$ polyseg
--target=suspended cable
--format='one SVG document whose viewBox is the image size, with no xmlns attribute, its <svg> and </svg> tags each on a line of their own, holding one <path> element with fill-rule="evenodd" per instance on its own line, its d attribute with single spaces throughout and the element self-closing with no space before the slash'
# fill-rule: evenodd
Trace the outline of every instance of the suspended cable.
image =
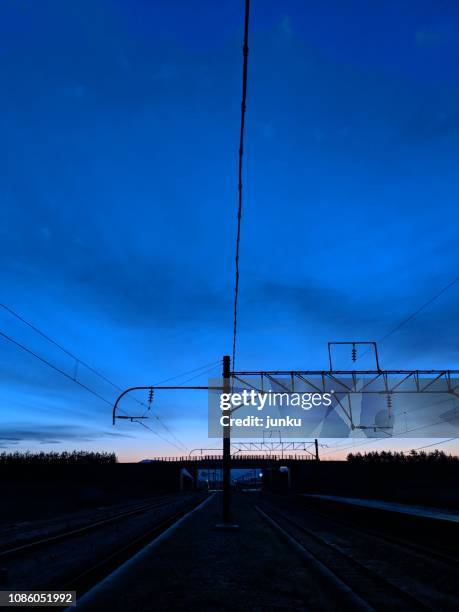
<svg viewBox="0 0 459 612">
<path fill-rule="evenodd" d="M 37 327 L 25 319 L 12 309 L 4 304 L 0 304 L 1 307 L 23 323 L 29 327 L 42 337 L 55 346 L 70 357 L 116 389 L 122 391 L 122 388 L 113 382 L 75 355 L 69 351 Z"/>
<path fill-rule="evenodd" d="M 406 324 L 412 320 L 426 308 L 439 298 L 443 294 L 456 284 L 459 280 L 459 277 L 457 277 L 445 286 L 437 293 L 428 300 L 423 304 L 415 311 L 410 315 L 399 323 L 392 329 L 378 340 L 377 339 L 377 344 L 379 345 L 386 341 L 389 337 L 400 329 Z M 370 352 L 371 349 L 366 349 L 360 356 L 353 358 L 353 362 L 357 361 L 357 360 Z"/>
<path fill-rule="evenodd" d="M 153 386 L 155 386 L 178 379 L 198 371 L 201 370 L 213 369 L 216 365 L 221 363 L 221 360 L 216 360 L 212 362 L 182 373 L 155 383 Z M 185 384 L 186 380 L 181 384 Z M 204 374 L 203 372 L 198 375 Z"/>
<path fill-rule="evenodd" d="M 73 382 L 86 390 L 103 401 L 111 406 L 112 402 L 108 400 L 88 386 L 84 384 L 63 370 L 59 368 L 30 349 L 24 345 L 15 340 L 11 337 L 4 333 L 5 332 L 0 331 L 0 336 L 2 337 L 36 358 L 46 365 Z"/>
<path fill-rule="evenodd" d="M 189 449 L 183 444 L 171 430 L 160 418 L 156 413 L 153 415 L 176 441 L 186 450 L 187 454 L 189 453 Z M 208 364 L 212 366 L 184 381 L 183 380 L 181 384 L 185 385 L 186 383 L 199 377 L 217 368 L 217 363 L 220 364 L 220 360 L 212 364 Z M 177 376 L 167 379 L 164 381 L 157 383 L 154 386 L 182 377 L 184 374 Z M 189 371 L 188 373 L 196 372 L 198 370 L 202 370 L 205 366 Z M 146 412 L 141 416 L 145 415 Z"/>
<path fill-rule="evenodd" d="M 141 425 L 145 428 L 152 432 L 152 433 L 160 438 L 169 444 L 173 446 L 178 450 L 182 452 L 183 452 L 184 447 L 180 447 L 176 444 L 167 439 L 163 436 L 157 432 L 155 431 L 150 427 L 146 425 L 143 421 L 139 420 L 136 420 L 134 417 L 133 421 Z M 187 453 L 188 455 L 188 451 L 187 449 Z"/>
<path fill-rule="evenodd" d="M 2 331 L 0 331 L 0 336 L 35 358 L 45 365 L 87 391 L 105 403 L 111 406 L 114 405 L 112 401 L 107 399 L 89 386 L 83 383 L 52 363 Z M 186 450 L 188 453 L 188 448 L 181 442 L 161 420 L 159 416 L 155 415 L 155 417 L 168 432 L 172 436 L 181 444 L 182 448 L 181 450 Z M 163 440 L 177 448 L 177 445 L 155 431 L 154 433 L 163 439 Z M 197 368 L 188 372 L 189 373 L 207 366 L 201 366 L 201 368 Z M 120 411 L 127 416 L 129 416 L 124 410 L 120 409 Z M 182 374 L 179 376 L 182 376 L 187 373 Z M 68 353 L 64 348 L 63 350 Z"/>
<path fill-rule="evenodd" d="M 422 305 L 413 313 L 405 319 L 403 320 L 379 340 L 378 339 L 378 343 L 382 343 L 389 337 L 407 323 L 413 319 L 424 310 L 424 309 L 435 301 L 444 293 L 452 287 L 459 281 L 459 277 L 458 277 L 444 287 L 436 294 L 427 301 Z"/>
<path fill-rule="evenodd" d="M 42 330 L 35 325 L 28 321 L 14 310 L 5 304 L 0 304 L 1 307 L 50 343 L 58 348 L 64 353 L 83 366 L 94 374 L 117 390 L 122 391 L 123 388 L 99 372 L 87 363 L 78 357 L 55 340 Z M 40 360 L 47 365 L 98 397 L 111 406 L 112 402 L 103 397 L 86 385 L 82 383 L 77 379 L 76 375 L 73 377 L 41 357 L 23 345 L 3 334 L 3 336 L 13 342 Z M 219 363 L 219 359 L 215 361 L 182 373 L 154 384 L 157 385 L 191 374 L 200 370 L 206 369 Z M 170 429 L 163 422 L 159 415 L 154 416 L 164 428 L 188 452 L 187 448 Z M 133 396 L 132 400 L 145 407 L 147 405 Z"/>
<path fill-rule="evenodd" d="M 201 376 L 204 375 L 221 368 L 221 361 L 218 362 L 218 363 L 204 371 L 196 375 L 186 379 L 186 380 L 180 383 L 184 385 L 191 381 L 192 381 Z"/>
<path fill-rule="evenodd" d="M 220 359 L 209 364 L 204 365 L 189 371 L 173 377 L 167 379 L 157 383 L 153 386 L 159 385 L 182 377 L 188 374 L 194 373 L 199 371 L 200 372 L 180 383 L 184 385 L 190 381 L 195 379 L 216 369 L 217 365 L 220 366 Z M 189 448 L 184 445 L 179 439 L 171 430 L 161 419 L 158 414 L 154 414 L 154 416 L 176 441 L 185 449 L 187 454 L 189 453 Z"/>
<path fill-rule="evenodd" d="M 417 427 L 412 428 L 400 433 L 401 434 L 392 435 L 388 438 L 374 438 L 366 439 L 360 442 L 360 444 L 354 444 L 350 446 L 336 447 L 327 452 L 323 453 L 325 455 L 329 454 L 343 451 L 348 450 L 355 450 L 355 449 L 368 444 L 377 443 L 384 441 L 393 440 L 397 441 L 403 438 L 404 434 L 408 433 L 436 425 L 440 425 L 444 424 L 444 420 L 434 422 L 430 423 Z M 451 438 L 452 440 L 456 438 Z"/>
<path fill-rule="evenodd" d="M 239 149 L 238 180 L 238 202 L 237 225 L 235 264 L 235 282 L 234 301 L 233 326 L 232 368 L 235 369 L 237 330 L 237 315 L 239 284 L 239 267 L 240 245 L 241 229 L 242 207 L 243 202 L 242 193 L 242 186 L 243 152 L 245 120 L 247 85 L 248 53 L 249 14 L 250 4 L 249 0 L 245 0 L 245 15 L 244 32 L 243 55 L 242 90 L 241 115 Z"/>
<path fill-rule="evenodd" d="M 434 446 L 436 446 L 458 439 L 458 437 L 454 437 L 447 439 L 437 442 L 429 444 L 413 449 L 412 450 L 416 451 L 420 450 Z"/>
</svg>

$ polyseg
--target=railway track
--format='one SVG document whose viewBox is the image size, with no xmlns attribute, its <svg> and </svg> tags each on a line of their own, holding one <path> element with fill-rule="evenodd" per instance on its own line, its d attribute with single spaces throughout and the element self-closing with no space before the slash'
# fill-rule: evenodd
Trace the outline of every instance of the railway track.
<svg viewBox="0 0 459 612">
<path fill-rule="evenodd" d="M 30 521 L 6 523 L 0 527 L 0 552 L 20 543 L 26 543 L 37 538 L 37 532 L 44 535 L 53 535 L 61 531 L 82 526 L 96 520 L 109 517 L 120 512 L 131 510 L 156 501 L 160 501 L 173 496 L 170 494 L 164 494 L 140 499 L 134 502 L 113 504 L 71 513 L 66 513 L 51 517 Z"/>
<path fill-rule="evenodd" d="M 180 521 L 184 516 L 198 507 L 206 500 L 202 496 L 198 496 L 193 502 L 185 504 L 174 513 L 159 521 L 152 525 L 150 529 L 136 538 L 121 546 L 95 563 L 89 565 L 80 572 L 73 575 L 66 580 L 61 588 L 65 590 L 76 591 L 80 595 L 85 593 L 93 586 L 98 583 L 132 557 L 170 528 Z"/>
<path fill-rule="evenodd" d="M 437 607 L 426 602 L 415 594 L 397 584 L 364 563 L 332 541 L 307 528 L 304 523 L 291 517 L 285 509 L 280 510 L 263 502 L 256 507 L 258 511 L 275 531 L 290 543 L 310 566 L 314 566 L 317 572 L 334 593 L 340 604 L 341 609 L 361 610 L 366 612 L 383 610 L 416 611 L 458 609 L 452 601 L 452 608 Z"/>
<path fill-rule="evenodd" d="M 184 498 L 177 496 L 158 499 L 153 503 L 140 504 L 89 524 L 7 548 L 0 552 L 0 562 L 4 575 L 3 588 L 16 588 L 62 590 L 75 590 L 80 596 L 144 547 L 201 503 L 207 497 L 199 494 Z"/>
<path fill-rule="evenodd" d="M 457 556 L 454 556 L 454 549 L 450 548 L 447 549 L 439 547 L 434 548 L 415 543 L 405 538 L 376 531 L 366 526 L 359 524 L 358 529 L 359 533 L 368 535 L 372 538 L 398 548 L 400 550 L 404 551 L 408 550 L 413 554 L 424 560 L 430 561 L 433 559 L 438 562 L 449 568 L 457 566 L 459 560 Z M 337 517 L 333 514 L 321 511 L 316 508 L 312 508 L 307 505 L 307 510 L 318 516 L 339 527 L 344 527 L 355 531 L 356 527 L 355 522 Z"/>
<path fill-rule="evenodd" d="M 176 497 L 166 497 L 162 498 L 157 498 L 155 502 L 143 503 L 115 513 L 111 513 L 108 517 L 95 520 L 75 528 L 59 531 L 51 535 L 40 537 L 33 537 L 26 541 L 11 545 L 5 546 L 0 546 L 0 562 L 19 554 L 22 554 L 47 545 L 51 543 L 54 543 L 95 530 L 106 525 L 112 524 L 153 509 L 159 508 L 177 501 Z"/>
<path fill-rule="evenodd" d="M 456 548 L 435 545 L 435 547 L 427 546 L 413 542 L 407 538 L 392 534 L 384 533 L 370 528 L 359 523 L 358 528 L 359 532 L 386 543 L 391 544 L 405 551 L 408 549 L 413 553 L 422 558 L 430 560 L 434 559 L 448 567 L 453 567 L 457 565 L 459 561 Z M 338 527 L 341 526 L 351 529 L 356 529 L 356 523 L 341 517 L 337 517 L 335 512 L 330 512 L 319 510 L 306 504 L 307 511 L 325 519 Z M 304 503 L 304 498 L 300 500 Z"/>
</svg>

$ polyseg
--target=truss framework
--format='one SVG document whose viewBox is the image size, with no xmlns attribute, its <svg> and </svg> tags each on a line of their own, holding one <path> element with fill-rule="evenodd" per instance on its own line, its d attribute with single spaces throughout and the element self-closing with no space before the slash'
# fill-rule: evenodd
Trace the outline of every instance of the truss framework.
<svg viewBox="0 0 459 612">
<path fill-rule="evenodd" d="M 459 398 L 459 370 L 380 370 L 331 370 L 310 370 L 232 371 L 230 377 L 238 384 L 262 393 L 274 392 L 283 393 L 332 393 L 347 419 L 352 429 L 380 431 L 390 436 L 391 426 L 361 425 L 354 425 L 352 405 L 353 395 L 372 394 L 386 397 L 389 416 L 392 408 L 392 397 L 397 394 L 448 394 Z"/>
<path fill-rule="evenodd" d="M 306 387 L 312 392 L 325 393 L 331 391 L 348 394 L 374 393 L 381 394 L 410 393 L 449 393 L 459 397 L 459 370 L 304 370 L 300 371 L 278 370 L 271 371 L 235 371 L 230 373 L 233 380 L 252 388 L 261 393 L 267 392 L 271 388 L 273 383 L 285 392 L 291 393 L 304 392 Z M 255 385 L 253 381 L 246 381 L 243 377 L 257 377 L 260 385 Z"/>
<path fill-rule="evenodd" d="M 315 445 L 315 441 L 287 442 L 243 442 L 233 443 L 232 447 L 236 449 L 233 453 L 233 456 L 240 453 L 251 452 L 266 452 L 270 454 L 272 453 L 281 452 L 282 457 L 284 452 L 290 451 L 291 452 L 303 452 L 309 454 L 313 457 L 316 457 L 315 453 L 310 451 L 309 448 Z"/>
<path fill-rule="evenodd" d="M 252 452 L 265 452 L 269 453 L 278 452 L 306 452 L 315 458 L 315 453 L 311 452 L 308 448 L 315 446 L 315 441 L 298 441 L 284 442 L 280 441 L 276 442 L 260 442 L 235 442 L 231 443 L 233 457 L 241 453 Z M 217 448 L 195 448 L 190 451 L 189 458 L 197 455 L 204 456 L 208 454 L 208 451 L 221 452 L 221 449 Z"/>
</svg>

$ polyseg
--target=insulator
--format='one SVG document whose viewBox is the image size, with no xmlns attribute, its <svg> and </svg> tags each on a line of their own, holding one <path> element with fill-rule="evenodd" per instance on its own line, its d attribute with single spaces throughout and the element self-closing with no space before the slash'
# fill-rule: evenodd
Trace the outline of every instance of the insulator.
<svg viewBox="0 0 459 612">
<path fill-rule="evenodd" d="M 149 407 L 150 407 L 153 400 L 154 394 L 154 389 L 152 388 L 150 388 L 149 393 L 149 397 L 148 401 L 149 403 Z"/>
<path fill-rule="evenodd" d="M 352 361 L 355 362 L 357 358 L 357 351 L 355 345 L 356 344 L 353 344 L 352 351 Z"/>
<path fill-rule="evenodd" d="M 389 410 L 392 408 L 392 397 L 389 393 L 387 396 L 387 406 Z"/>
</svg>

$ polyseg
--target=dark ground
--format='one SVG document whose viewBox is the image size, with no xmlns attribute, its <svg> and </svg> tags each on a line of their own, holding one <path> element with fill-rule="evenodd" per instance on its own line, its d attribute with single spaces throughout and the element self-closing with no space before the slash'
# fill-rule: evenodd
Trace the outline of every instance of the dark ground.
<svg viewBox="0 0 459 612">
<path fill-rule="evenodd" d="M 196 513 L 168 539 L 164 541 L 139 562 L 131 564 L 121 575 L 78 606 L 82 610 L 100 610 L 123 611 L 134 608 L 144 611 L 157 610 L 307 610 L 311 609 L 330 610 L 337 609 L 325 600 L 323 589 L 298 558 L 272 531 L 263 521 L 253 507 L 252 494 L 240 494 L 233 497 L 233 506 L 240 528 L 233 532 L 217 531 L 213 528 L 220 520 L 220 496 L 216 495 L 207 505 Z"/>
<path fill-rule="evenodd" d="M 180 486 L 180 469 L 184 463 L 170 461 L 147 464 L 77 465 L 34 465 L 0 466 L 0 488 L 2 497 L 0 507 L 0 525 L 14 522 L 44 520 L 63 514 L 128 502 L 154 495 L 177 492 Z M 410 504 L 428 505 L 459 509 L 459 462 L 447 466 L 439 465 L 356 465 L 348 462 L 328 461 L 301 461 L 291 465 L 291 485 L 294 493 L 316 493 L 390 500 Z M 278 470 L 280 464 L 275 464 L 271 473 L 264 469 L 264 488 L 285 494 L 287 486 L 287 476 Z"/>
</svg>

